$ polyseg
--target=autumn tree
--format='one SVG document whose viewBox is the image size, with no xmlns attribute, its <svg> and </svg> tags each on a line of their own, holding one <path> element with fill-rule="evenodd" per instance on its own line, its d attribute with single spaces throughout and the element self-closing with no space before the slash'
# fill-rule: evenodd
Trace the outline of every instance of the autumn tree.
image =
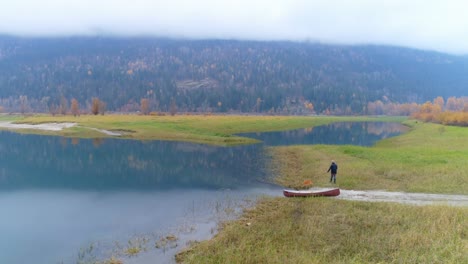
<svg viewBox="0 0 468 264">
<path fill-rule="evenodd" d="M 372 115 L 380 115 L 384 114 L 384 105 L 382 101 L 378 100 L 374 102 L 369 102 L 367 108 L 368 113 Z"/>
<path fill-rule="evenodd" d="M 94 97 L 93 99 L 92 97 L 91 112 L 91 113 L 95 115 L 99 114 L 100 110 L 100 100 L 98 98 Z"/>
<path fill-rule="evenodd" d="M 141 113 L 144 115 L 148 115 L 150 112 L 149 104 L 149 100 L 145 98 L 142 98 L 140 103 Z"/>
<path fill-rule="evenodd" d="M 307 109 L 311 112 L 313 112 L 314 108 L 314 105 L 310 102 L 306 102 L 305 105 L 306 109 Z"/>
<path fill-rule="evenodd" d="M 71 110 L 72 116 L 73 114 L 76 118 L 76 116 L 79 115 L 79 106 L 78 102 L 74 97 L 71 101 Z"/>
<path fill-rule="evenodd" d="M 419 110 L 419 111 L 413 114 L 413 117 L 420 119 L 424 121 L 433 121 L 437 120 L 438 116 L 441 112 L 441 108 L 438 104 L 434 104 L 428 101 L 422 105 Z"/>
<path fill-rule="evenodd" d="M 445 103 L 444 99 L 440 96 L 436 97 L 438 98 L 435 98 L 433 102 L 434 104 L 439 106 L 442 111 L 444 108 Z"/>
<path fill-rule="evenodd" d="M 464 100 L 462 98 L 450 97 L 447 99 L 446 108 L 447 110 L 452 111 L 460 111 L 463 109 L 465 101 L 464 103 Z"/>
</svg>

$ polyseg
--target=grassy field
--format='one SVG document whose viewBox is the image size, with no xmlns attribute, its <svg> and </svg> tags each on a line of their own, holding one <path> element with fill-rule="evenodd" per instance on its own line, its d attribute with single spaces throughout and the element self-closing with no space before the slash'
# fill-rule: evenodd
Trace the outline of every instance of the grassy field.
<svg viewBox="0 0 468 264">
<path fill-rule="evenodd" d="M 283 130 L 308 127 L 339 121 L 386 121 L 403 120 L 399 118 L 384 117 L 380 118 L 364 117 L 307 117 L 273 116 L 195 115 L 157 116 L 127 115 L 83 115 L 78 117 L 64 116 L 37 115 L 28 117 L 16 117 L 15 122 L 33 124 L 57 122 L 71 122 L 78 123 L 78 126 L 58 132 L 26 131 L 28 133 L 54 134 L 69 137 L 89 138 L 106 137 L 106 135 L 90 128 L 103 129 L 124 134 L 122 138 L 145 140 L 153 140 L 157 139 L 195 142 L 220 145 L 230 145 L 254 143 L 255 140 L 237 136 L 233 134 L 248 132 Z M 11 119 L 12 117 L 2 117 Z"/>
<path fill-rule="evenodd" d="M 184 263 L 468 263 L 468 209 L 440 205 L 426 206 L 414 206 L 389 203 L 356 202 L 321 198 L 305 199 L 299 198 L 262 198 L 255 207 L 245 212 L 241 219 L 224 224 L 219 234 L 211 240 L 198 243 L 177 255 L 177 261 Z M 463 194 L 468 195 L 468 174 L 466 170 L 468 159 L 468 128 L 443 126 L 412 121 L 405 121 L 412 129 L 404 135 L 384 140 L 372 147 L 318 145 L 314 146 L 294 146 L 269 148 L 274 160 L 273 164 L 278 176 L 274 179 L 281 185 L 302 188 L 303 180 L 311 179 L 315 186 L 329 186 L 327 170 L 331 159 L 335 159 L 339 165 L 338 186 L 347 189 L 381 189 L 397 191 Z"/>
</svg>

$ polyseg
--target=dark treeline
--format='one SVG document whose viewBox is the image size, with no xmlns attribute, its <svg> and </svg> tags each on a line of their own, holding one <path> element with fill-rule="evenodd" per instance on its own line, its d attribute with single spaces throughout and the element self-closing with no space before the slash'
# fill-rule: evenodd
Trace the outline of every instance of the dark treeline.
<svg viewBox="0 0 468 264">
<path fill-rule="evenodd" d="M 93 97 L 106 102 L 106 109 L 112 111 L 139 111 L 142 97 L 148 99 L 150 111 L 169 111 L 172 101 L 180 112 L 266 112 L 288 114 L 327 113 L 341 114 L 366 113 L 367 103 L 378 100 L 394 102 L 423 102 L 439 96 L 463 96 L 468 86 L 468 58 L 433 52 L 386 46 L 341 46 L 288 42 L 264 42 L 221 40 L 179 40 L 148 38 L 107 38 L 99 37 L 47 38 L 23 38 L 3 36 L 0 40 L 0 106 L 6 111 L 47 111 L 75 98 L 83 109 L 90 110 Z"/>
</svg>

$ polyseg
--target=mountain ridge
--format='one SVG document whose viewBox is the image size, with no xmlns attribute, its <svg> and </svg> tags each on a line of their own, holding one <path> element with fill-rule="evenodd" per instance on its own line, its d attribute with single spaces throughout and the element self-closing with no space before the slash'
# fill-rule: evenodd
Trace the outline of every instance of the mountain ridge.
<svg viewBox="0 0 468 264">
<path fill-rule="evenodd" d="M 179 111 L 198 112 L 266 112 L 292 114 L 322 113 L 326 111 L 339 114 L 351 113 L 360 114 L 365 113 L 368 102 L 379 100 L 402 103 L 411 102 L 421 103 L 439 96 L 465 96 L 468 85 L 468 56 L 463 56 L 392 46 L 366 45 L 332 45 L 303 42 L 272 41 L 208 40 L 195 40 L 141 37 L 135 38 L 107 37 L 30 38 L 7 36 L 0 36 L 0 105 L 11 111 L 18 107 L 20 96 L 27 96 L 28 104 L 32 111 L 46 111 L 61 101 L 76 98 L 82 109 L 88 108 L 94 96 L 106 102 L 108 111 L 138 111 L 141 98 L 148 98 L 152 111 L 169 111 L 171 102 L 175 102 Z M 308 107 L 309 103 L 313 104 L 313 111 Z"/>
</svg>

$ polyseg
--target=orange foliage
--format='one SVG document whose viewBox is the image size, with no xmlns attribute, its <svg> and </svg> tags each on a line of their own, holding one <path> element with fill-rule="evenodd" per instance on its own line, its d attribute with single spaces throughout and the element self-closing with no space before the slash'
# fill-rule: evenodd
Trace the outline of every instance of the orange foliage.
<svg viewBox="0 0 468 264">
<path fill-rule="evenodd" d="M 432 104 L 432 103 L 428 101 L 421 106 L 418 112 L 413 113 L 412 117 L 418 119 L 422 120 L 426 122 L 432 122 L 436 121 L 436 117 L 441 113 L 441 109 L 439 105 L 435 104 Z"/>
<path fill-rule="evenodd" d="M 449 97 L 445 103 L 444 100 L 440 95 L 431 102 L 428 101 L 421 105 L 414 103 L 398 104 L 400 103 L 384 102 L 378 100 L 374 102 L 369 102 L 367 106 L 367 113 L 371 115 L 400 115 L 409 116 L 427 122 L 442 123 L 442 124 L 462 126 L 468 126 L 468 97 L 463 97 L 459 98 L 453 97 Z"/>
<path fill-rule="evenodd" d="M 75 116 L 79 115 L 79 106 L 78 102 L 74 97 L 71 101 L 71 113 Z"/>
<path fill-rule="evenodd" d="M 434 104 L 427 102 L 423 104 L 417 112 L 413 113 L 412 117 L 423 121 L 428 122 L 440 123 L 445 125 L 468 126 L 468 111 L 464 110 L 468 110 L 466 98 L 458 98 L 452 97 L 448 98 L 447 102 L 445 106 L 446 111 L 442 111 L 441 102 L 441 98 L 437 97 L 434 101 Z"/>
<path fill-rule="evenodd" d="M 303 183 L 304 186 L 309 187 L 307 186 L 312 186 L 313 182 L 310 180 L 305 180 Z"/>
<path fill-rule="evenodd" d="M 445 125 L 467 126 L 468 126 L 468 112 L 465 112 L 461 111 L 459 112 L 444 112 L 440 114 L 437 118 L 437 123 L 441 123 Z"/>
<path fill-rule="evenodd" d="M 97 98 L 92 98 L 91 113 L 95 115 L 97 115 L 99 113 L 100 109 L 100 100 Z"/>
</svg>

